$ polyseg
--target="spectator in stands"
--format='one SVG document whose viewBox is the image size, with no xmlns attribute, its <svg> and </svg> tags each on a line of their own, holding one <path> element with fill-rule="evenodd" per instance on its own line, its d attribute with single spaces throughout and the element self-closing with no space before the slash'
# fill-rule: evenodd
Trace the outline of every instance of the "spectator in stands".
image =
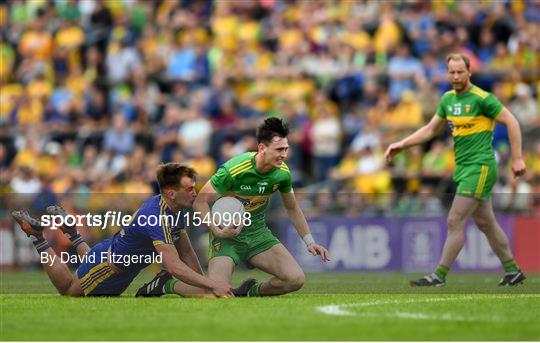
<svg viewBox="0 0 540 343">
<path fill-rule="evenodd" d="M 135 142 L 135 136 L 131 128 L 127 124 L 123 114 L 117 112 L 113 118 L 112 127 L 105 132 L 103 144 L 103 149 L 110 151 L 115 155 L 124 155 L 128 154 L 133 150 Z"/>
</svg>

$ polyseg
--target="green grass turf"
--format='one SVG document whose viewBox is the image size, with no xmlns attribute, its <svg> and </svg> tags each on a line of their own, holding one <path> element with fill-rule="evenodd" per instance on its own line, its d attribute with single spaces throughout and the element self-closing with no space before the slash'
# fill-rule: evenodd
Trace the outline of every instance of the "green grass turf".
<svg viewBox="0 0 540 343">
<path fill-rule="evenodd" d="M 216 300 L 183 298 L 174 296 L 148 299 L 134 298 L 133 294 L 137 287 L 153 276 L 149 273 L 140 275 L 124 296 L 113 298 L 71 298 L 58 296 L 43 272 L 2 272 L 0 295 L 0 340 L 292 340 L 540 340 L 540 275 L 530 275 L 525 284 L 511 289 L 497 287 L 499 274 L 450 274 L 447 287 L 431 289 L 410 288 L 407 282 L 410 278 L 420 276 L 395 273 L 330 273 L 308 274 L 305 287 L 299 292 L 285 296 L 268 298 L 241 298 Z M 248 275 L 264 279 L 264 273 L 240 272 L 235 276 L 235 283 Z"/>
</svg>

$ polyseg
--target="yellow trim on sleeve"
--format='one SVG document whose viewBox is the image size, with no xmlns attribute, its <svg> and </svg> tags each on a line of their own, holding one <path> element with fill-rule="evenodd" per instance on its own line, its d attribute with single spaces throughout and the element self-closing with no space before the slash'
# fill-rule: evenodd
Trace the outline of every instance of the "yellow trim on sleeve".
<svg viewBox="0 0 540 343">
<path fill-rule="evenodd" d="M 162 228 L 164 236 L 165 243 L 170 244 L 174 243 L 173 242 L 172 237 L 169 227 L 165 224 L 167 224 L 165 220 L 165 223 L 162 222 Z M 160 216 L 159 220 L 162 221 L 162 217 L 163 218 L 165 218 L 166 212 L 166 203 L 162 200 L 161 199 L 162 202 L 160 210 Z"/>
<path fill-rule="evenodd" d="M 247 165 L 251 165 L 251 160 L 247 160 L 245 161 L 240 163 L 230 168 L 230 172 L 231 174 L 244 167 Z"/>
<path fill-rule="evenodd" d="M 489 96 L 489 93 L 475 86 L 473 86 L 470 91 L 471 93 L 476 95 L 483 99 L 484 99 Z"/>
<path fill-rule="evenodd" d="M 252 165 L 250 164 L 245 167 L 242 167 L 244 168 L 238 170 L 233 173 L 230 174 L 232 175 L 230 176 L 235 177 L 248 170 L 251 169 Z"/>
<path fill-rule="evenodd" d="M 153 245 L 156 246 L 161 245 L 166 243 L 161 240 L 153 240 Z"/>
<path fill-rule="evenodd" d="M 500 111 L 497 113 L 495 113 L 497 114 L 493 117 L 496 118 L 503 112 L 506 107 L 503 105 Z"/>
</svg>

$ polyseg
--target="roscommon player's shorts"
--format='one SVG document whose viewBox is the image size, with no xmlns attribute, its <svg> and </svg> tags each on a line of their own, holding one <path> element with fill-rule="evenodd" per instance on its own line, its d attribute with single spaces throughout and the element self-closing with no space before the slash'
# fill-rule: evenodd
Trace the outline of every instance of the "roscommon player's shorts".
<svg viewBox="0 0 540 343">
<path fill-rule="evenodd" d="M 498 174 L 496 164 L 495 162 L 488 164 L 457 165 L 455 170 L 453 179 L 457 184 L 457 194 L 462 196 L 471 197 L 481 200 L 487 200 L 490 196 L 497 179 Z"/>
<path fill-rule="evenodd" d="M 115 272 L 110 266 L 106 258 L 102 260 L 102 256 L 105 256 L 111 246 L 112 238 L 109 238 L 95 245 L 87 254 L 83 263 L 78 268 L 76 272 L 80 282 L 82 290 L 86 296 L 114 296 L 119 295 L 124 292 L 138 274 L 140 270 Z"/>
<path fill-rule="evenodd" d="M 222 239 L 215 237 L 210 233 L 209 259 L 219 256 L 227 256 L 231 258 L 237 266 L 241 262 L 247 262 L 250 258 L 263 252 L 269 249 L 280 242 L 267 227 L 244 235 L 242 234 L 231 239 Z"/>
</svg>

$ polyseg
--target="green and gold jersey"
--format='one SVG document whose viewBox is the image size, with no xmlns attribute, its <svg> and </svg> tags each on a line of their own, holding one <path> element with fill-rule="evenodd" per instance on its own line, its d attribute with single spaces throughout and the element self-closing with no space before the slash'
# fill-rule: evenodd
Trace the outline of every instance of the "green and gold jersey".
<svg viewBox="0 0 540 343">
<path fill-rule="evenodd" d="M 494 95 L 481 89 L 473 85 L 464 94 L 458 94 L 453 90 L 446 92 L 442 97 L 438 107 L 437 114 L 438 116 L 447 120 L 452 131 L 455 145 L 455 159 L 457 165 L 480 164 L 486 164 L 494 162 L 495 159 L 492 144 L 493 132 L 495 125 L 495 118 L 500 114 L 504 107 Z"/>
<path fill-rule="evenodd" d="M 241 232 L 252 231 L 257 229 L 266 227 L 265 211 L 268 205 L 270 196 L 277 190 L 283 193 L 287 193 L 292 191 L 291 180 L 291 175 L 289 169 L 284 162 L 280 168 L 275 168 L 266 174 L 262 174 L 257 171 L 255 161 L 255 152 L 248 152 L 237 156 L 224 163 L 211 178 L 211 183 L 215 190 L 220 194 L 229 196 L 233 196 L 240 200 L 244 205 L 245 210 L 251 213 L 252 224 L 249 228 L 245 227 Z"/>
</svg>

